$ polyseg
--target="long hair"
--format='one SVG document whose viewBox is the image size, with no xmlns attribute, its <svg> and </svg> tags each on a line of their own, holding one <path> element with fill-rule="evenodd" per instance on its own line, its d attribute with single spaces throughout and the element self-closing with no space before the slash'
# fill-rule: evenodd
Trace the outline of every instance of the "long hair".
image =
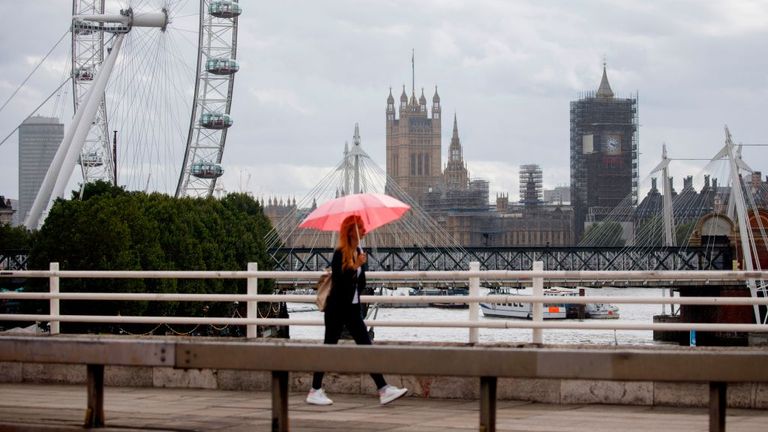
<svg viewBox="0 0 768 432">
<path fill-rule="evenodd" d="M 351 215 L 344 219 L 339 230 L 339 238 L 338 247 L 342 253 L 342 269 L 356 269 L 355 261 L 356 251 L 359 242 L 358 233 L 363 231 L 364 225 L 362 218 L 358 215 Z"/>
</svg>

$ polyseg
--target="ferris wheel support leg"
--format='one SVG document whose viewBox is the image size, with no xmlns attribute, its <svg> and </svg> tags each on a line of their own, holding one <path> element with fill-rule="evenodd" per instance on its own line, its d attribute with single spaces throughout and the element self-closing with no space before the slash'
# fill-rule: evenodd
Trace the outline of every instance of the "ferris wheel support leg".
<svg viewBox="0 0 768 432">
<path fill-rule="evenodd" d="M 124 34 L 118 34 L 109 55 L 96 75 L 93 85 L 85 96 L 81 107 L 76 114 L 56 153 L 25 221 L 25 226 L 29 228 L 37 228 L 41 222 L 40 218 L 43 212 L 53 198 L 62 197 L 66 186 L 74 168 L 78 156 L 82 149 L 93 118 L 99 106 L 124 38 Z"/>
</svg>

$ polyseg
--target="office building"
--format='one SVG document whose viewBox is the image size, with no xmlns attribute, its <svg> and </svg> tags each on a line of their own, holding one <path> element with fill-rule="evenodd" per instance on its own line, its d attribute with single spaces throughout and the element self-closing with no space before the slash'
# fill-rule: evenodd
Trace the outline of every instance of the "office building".
<svg viewBox="0 0 768 432">
<path fill-rule="evenodd" d="M 40 187 L 57 150 L 64 136 L 64 125 L 56 118 L 37 116 L 27 118 L 20 126 L 18 130 L 19 138 L 19 170 L 18 174 L 19 198 L 17 213 L 17 220 L 19 224 L 23 224 L 27 214 L 31 208 Z"/>
</svg>

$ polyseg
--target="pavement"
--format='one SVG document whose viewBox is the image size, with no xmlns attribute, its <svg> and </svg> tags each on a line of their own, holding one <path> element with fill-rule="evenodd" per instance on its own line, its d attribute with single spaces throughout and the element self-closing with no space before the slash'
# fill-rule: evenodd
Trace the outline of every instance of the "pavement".
<svg viewBox="0 0 768 432">
<path fill-rule="evenodd" d="M 105 399 L 106 428 L 97 429 L 104 432 L 161 431 L 269 431 L 271 426 L 271 393 L 265 392 L 228 391 L 185 389 L 107 387 Z M 479 426 L 479 402 L 475 400 L 425 399 L 418 397 L 407 397 L 381 407 L 376 396 L 329 394 L 335 403 L 327 407 L 309 406 L 304 401 L 305 393 L 291 393 L 289 404 L 290 431 L 322 432 L 341 431 L 441 432 L 476 431 Z M 709 431 L 708 412 L 706 408 L 688 408 L 604 405 L 556 405 L 514 401 L 498 401 L 497 406 L 497 431 L 611 431 Z M 86 385 L 0 384 L 0 431 L 82 431 L 86 400 Z M 728 409 L 727 431 L 768 431 L 768 410 Z"/>
</svg>

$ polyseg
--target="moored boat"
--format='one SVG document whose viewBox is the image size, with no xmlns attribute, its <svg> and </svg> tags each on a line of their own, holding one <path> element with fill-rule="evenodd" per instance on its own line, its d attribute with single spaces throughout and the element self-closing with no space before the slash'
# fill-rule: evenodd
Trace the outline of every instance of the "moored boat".
<svg viewBox="0 0 768 432">
<path fill-rule="evenodd" d="M 484 316 L 497 317 L 532 319 L 532 304 L 525 302 L 513 302 L 504 304 L 480 303 Z M 577 318 L 579 305 L 567 303 L 565 299 L 556 304 L 545 304 L 543 319 L 549 319 Z M 619 308 L 614 305 L 601 303 L 584 304 L 584 317 L 592 319 L 620 319 Z M 544 296 L 563 297 L 579 297 L 578 289 L 557 287 L 551 287 L 544 290 Z M 518 296 L 531 296 L 530 292 L 522 292 L 516 289 L 501 288 L 493 290 L 491 294 Z"/>
<path fill-rule="evenodd" d="M 620 318 L 619 309 L 617 306 L 611 304 L 598 303 L 594 304 L 587 304 L 585 310 L 587 318 L 598 319 L 616 319 Z"/>
<path fill-rule="evenodd" d="M 469 292 L 468 288 L 454 287 L 444 288 L 422 289 L 423 295 L 432 296 L 467 296 Z M 468 303 L 448 302 L 435 301 L 428 303 L 430 307 L 449 309 L 468 309 Z"/>
<path fill-rule="evenodd" d="M 417 289 L 413 288 L 407 288 L 403 287 L 397 288 L 388 288 L 382 287 L 379 291 L 379 295 L 389 297 L 407 297 L 419 295 Z M 385 308 L 426 308 L 428 304 L 404 302 L 405 303 L 380 303 L 378 307 Z"/>
<path fill-rule="evenodd" d="M 496 303 L 480 303 L 480 308 L 484 316 L 503 318 L 511 318 L 532 319 L 533 306 L 531 302 L 520 302 Z M 543 312 L 543 319 L 566 319 L 566 309 L 565 304 L 544 304 Z M 490 293 L 497 295 L 505 295 L 525 297 L 532 295 L 529 293 L 523 293 L 516 290 L 502 288 Z M 545 295 L 556 295 L 554 294 L 547 294 L 545 290 Z"/>
</svg>

